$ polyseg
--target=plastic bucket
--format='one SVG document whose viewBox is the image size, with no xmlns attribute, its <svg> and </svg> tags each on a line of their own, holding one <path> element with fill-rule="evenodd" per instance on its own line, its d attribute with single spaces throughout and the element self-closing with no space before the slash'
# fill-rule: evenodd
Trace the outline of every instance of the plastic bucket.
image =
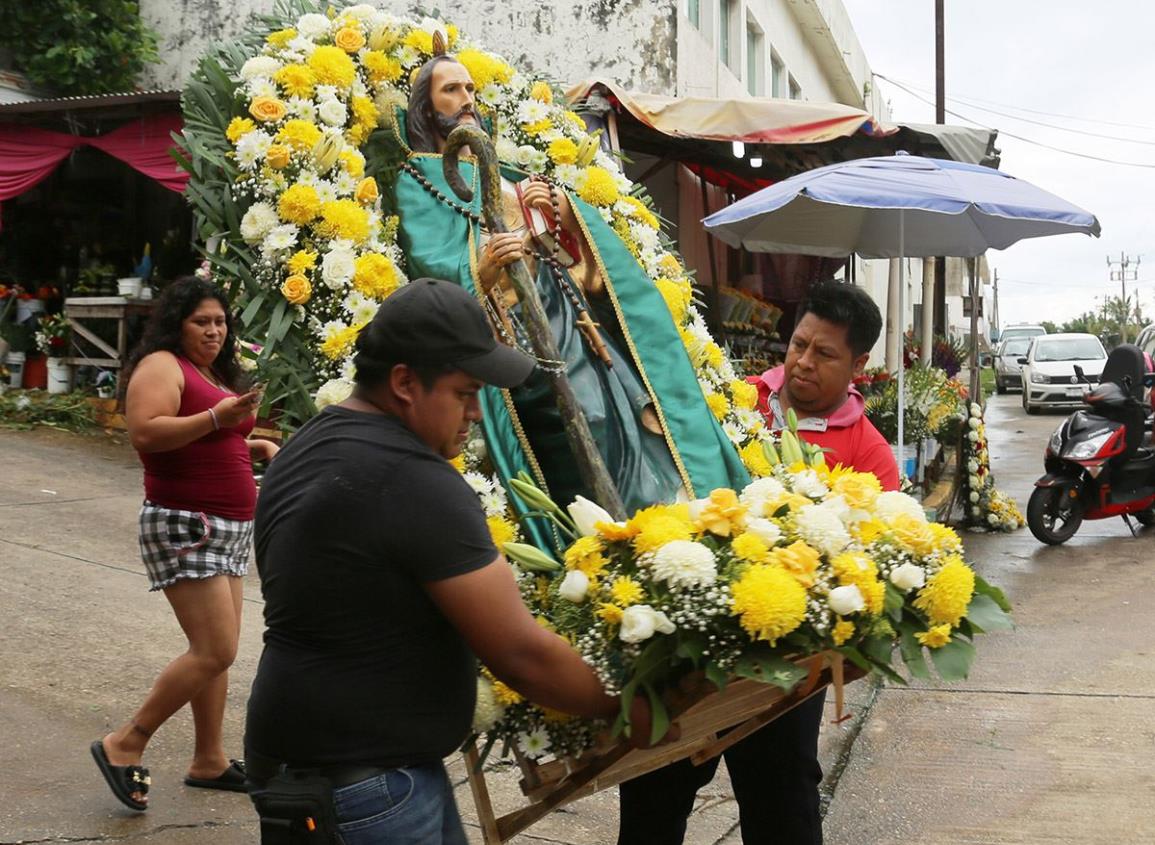
<svg viewBox="0 0 1155 845">
<path fill-rule="evenodd" d="M 47 391 L 51 394 L 61 394 L 71 392 L 72 386 L 74 367 L 61 359 L 49 357 L 47 361 Z"/>
<path fill-rule="evenodd" d="M 23 380 L 23 387 L 27 389 L 45 389 L 47 385 L 47 375 L 46 356 L 39 354 L 27 355 L 24 365 Z"/>
<path fill-rule="evenodd" d="M 26 355 L 22 352 L 9 351 L 7 358 L 7 365 L 10 376 L 10 386 L 14 388 L 20 388 L 22 385 Z"/>
<path fill-rule="evenodd" d="M 21 324 L 27 321 L 35 314 L 43 313 L 45 309 L 43 300 L 37 299 L 26 299 L 22 298 L 17 300 L 16 307 L 16 323 Z"/>
<path fill-rule="evenodd" d="M 141 277 L 126 277 L 118 279 L 118 294 L 123 297 L 135 299 L 139 296 L 142 282 Z"/>
</svg>

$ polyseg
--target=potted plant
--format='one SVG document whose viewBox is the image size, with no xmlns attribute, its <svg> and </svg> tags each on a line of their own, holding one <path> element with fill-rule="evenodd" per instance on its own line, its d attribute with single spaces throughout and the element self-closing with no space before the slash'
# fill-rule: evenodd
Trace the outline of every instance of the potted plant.
<svg viewBox="0 0 1155 845">
<path fill-rule="evenodd" d="M 72 365 L 62 360 L 68 353 L 72 326 L 62 313 L 46 317 L 40 321 L 39 329 L 36 334 L 37 347 L 47 356 L 47 385 L 49 393 L 66 393 L 72 389 Z"/>
</svg>

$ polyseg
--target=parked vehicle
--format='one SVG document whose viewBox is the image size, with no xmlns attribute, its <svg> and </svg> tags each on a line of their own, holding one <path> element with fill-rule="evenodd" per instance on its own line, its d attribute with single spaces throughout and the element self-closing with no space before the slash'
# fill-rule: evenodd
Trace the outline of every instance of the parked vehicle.
<svg viewBox="0 0 1155 845">
<path fill-rule="evenodd" d="M 994 357 L 993 364 L 996 390 L 997 394 L 1005 394 L 1010 387 L 1022 389 L 1021 366 L 1017 360 L 1026 355 L 1031 343 L 1031 337 L 1014 337 L 1008 340 L 1001 341 Z"/>
<path fill-rule="evenodd" d="M 1144 355 L 1135 345 L 1123 344 L 1112 351 L 1103 370 L 1103 382 L 1086 397 L 1087 410 L 1076 411 L 1053 432 L 1045 451 L 1045 474 L 1037 480 L 1027 507 L 1027 523 L 1034 537 L 1050 545 L 1062 544 L 1076 533 L 1083 520 L 1121 516 L 1134 533 L 1129 516 L 1133 514 L 1142 525 L 1155 525 L 1155 451 L 1142 445 L 1150 426 L 1147 406 L 1143 401 L 1144 385 L 1154 378 L 1146 372 Z"/>
<path fill-rule="evenodd" d="M 1090 383 L 1097 383 L 1107 357 L 1101 342 L 1095 335 L 1081 333 L 1065 333 L 1033 337 L 1026 354 L 1016 360 L 1021 365 L 1022 393 L 1022 407 L 1030 414 L 1036 413 L 1043 407 L 1081 407 L 1086 386 L 1077 375 L 1076 366 L 1080 368 Z"/>
<path fill-rule="evenodd" d="M 1038 336 L 1047 334 L 1046 328 L 1040 325 L 1019 324 L 1006 327 L 1001 333 L 999 337 L 1000 342 L 1022 337 L 1031 338 Z"/>
</svg>

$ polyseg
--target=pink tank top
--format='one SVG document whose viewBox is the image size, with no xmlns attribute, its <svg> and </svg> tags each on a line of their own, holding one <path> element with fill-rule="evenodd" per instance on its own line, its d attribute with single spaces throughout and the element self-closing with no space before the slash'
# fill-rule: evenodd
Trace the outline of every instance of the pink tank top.
<svg viewBox="0 0 1155 845">
<path fill-rule="evenodd" d="M 212 432 L 180 448 L 163 452 L 139 453 L 144 469 L 145 498 L 162 507 L 200 512 L 235 520 L 253 520 L 256 497 L 250 454 L 245 440 L 254 427 L 254 418 L 250 416 L 236 426 Z M 178 355 L 177 360 L 183 373 L 185 383 L 177 416 L 193 416 L 215 406 L 222 398 L 237 394 L 212 386 L 190 361 Z"/>
</svg>

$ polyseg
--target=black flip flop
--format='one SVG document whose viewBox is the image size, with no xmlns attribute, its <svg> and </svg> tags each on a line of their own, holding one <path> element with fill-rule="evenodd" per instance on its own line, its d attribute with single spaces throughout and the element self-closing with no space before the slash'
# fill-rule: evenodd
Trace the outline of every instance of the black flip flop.
<svg viewBox="0 0 1155 845">
<path fill-rule="evenodd" d="M 132 797 L 132 793 L 137 792 L 147 795 L 151 781 L 148 769 L 138 766 L 116 766 L 111 764 L 104 749 L 102 740 L 98 739 L 91 744 L 90 750 L 105 781 L 116 798 L 122 803 L 135 811 L 142 812 L 148 808 L 147 803 L 138 801 Z"/>
<path fill-rule="evenodd" d="M 187 786 L 210 789 L 239 792 L 247 792 L 245 771 L 243 761 L 230 760 L 230 764 L 221 775 L 212 779 L 185 777 L 184 782 Z"/>
</svg>

